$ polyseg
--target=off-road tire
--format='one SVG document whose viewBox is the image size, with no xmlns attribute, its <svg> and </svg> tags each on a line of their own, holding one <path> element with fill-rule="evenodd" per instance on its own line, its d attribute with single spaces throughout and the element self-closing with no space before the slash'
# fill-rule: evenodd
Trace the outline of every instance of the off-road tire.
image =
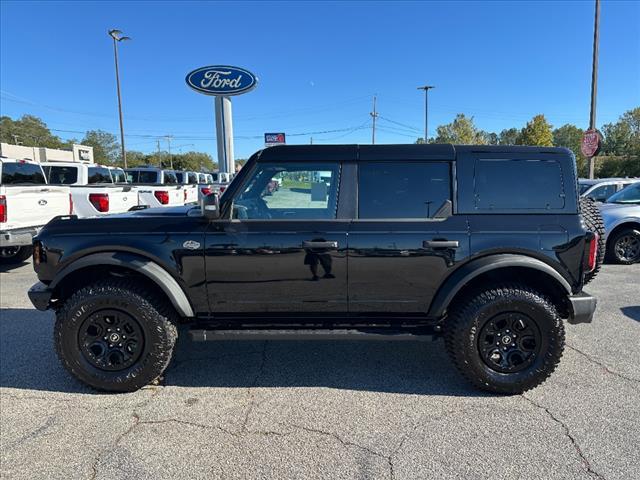
<svg viewBox="0 0 640 480">
<path fill-rule="evenodd" d="M 32 256 L 33 250 L 33 246 L 23 246 L 19 247 L 15 254 L 9 255 L 4 254 L 0 255 L 0 265 L 9 265 L 21 263 L 25 261 Z M 5 249 L 2 250 L 5 251 Z"/>
<path fill-rule="evenodd" d="M 616 243 L 625 236 L 635 237 L 640 242 L 640 230 L 633 228 L 626 228 L 611 235 L 608 242 L 609 247 L 607 250 L 607 258 L 610 262 L 620 264 L 628 265 L 640 262 L 640 256 L 631 259 L 620 256 L 616 248 Z"/>
<path fill-rule="evenodd" d="M 585 285 L 596 277 L 600 270 L 606 254 L 605 229 L 601 213 L 593 199 L 586 197 L 580 197 L 580 204 L 582 217 L 589 231 L 593 232 L 598 234 L 598 242 L 596 260 L 596 265 L 594 270 L 585 274 Z"/>
<path fill-rule="evenodd" d="M 159 377 L 170 363 L 177 338 L 177 315 L 170 304 L 157 293 L 146 288 L 135 279 L 109 278 L 80 289 L 70 296 L 56 313 L 56 321 L 54 329 L 54 340 L 56 352 L 63 365 L 71 374 L 82 382 L 98 390 L 113 392 L 131 392 L 151 383 Z M 142 330 L 144 337 L 144 349 L 137 361 L 127 368 L 119 371 L 109 371 L 98 368 L 90 362 L 80 349 L 80 330 L 86 319 L 96 312 L 107 309 L 125 312 L 136 320 Z"/>
<path fill-rule="evenodd" d="M 506 285 L 491 288 L 485 291 L 477 291 L 467 296 L 452 309 L 446 324 L 445 339 L 446 349 L 454 364 L 464 377 L 476 387 L 493 393 L 506 394 L 520 394 L 543 383 L 555 369 L 563 353 L 565 339 L 564 326 L 556 308 L 550 300 L 540 293 L 526 286 L 518 285 Z M 483 359 L 480 352 L 479 337 L 483 326 L 498 315 L 508 312 L 523 313 L 535 321 L 540 332 L 541 343 L 538 355 L 532 356 L 532 363 L 522 370 L 510 373 L 503 373 L 491 368 Z"/>
</svg>

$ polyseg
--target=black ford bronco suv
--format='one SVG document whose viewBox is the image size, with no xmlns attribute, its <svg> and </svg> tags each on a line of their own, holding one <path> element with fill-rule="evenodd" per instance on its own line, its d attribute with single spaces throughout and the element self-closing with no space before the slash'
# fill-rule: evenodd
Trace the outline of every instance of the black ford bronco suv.
<svg viewBox="0 0 640 480">
<path fill-rule="evenodd" d="M 575 159 L 570 151 L 561 148 L 430 145 L 275 146 L 255 153 L 221 197 L 209 194 L 199 207 L 152 209 L 99 218 L 56 217 L 34 240 L 34 266 L 40 281 L 28 293 L 36 308 L 56 311 L 55 346 L 62 363 L 73 376 L 100 390 L 133 391 L 159 378 L 170 362 L 180 324 L 185 324 L 193 340 L 248 339 L 414 339 L 443 337 L 454 364 L 469 381 L 481 389 L 508 394 L 519 393 L 541 384 L 558 365 L 564 346 L 564 323 L 591 322 L 597 301 L 581 289 L 595 275 L 604 251 L 599 246 L 601 223 L 594 205 L 578 201 Z"/>
</svg>

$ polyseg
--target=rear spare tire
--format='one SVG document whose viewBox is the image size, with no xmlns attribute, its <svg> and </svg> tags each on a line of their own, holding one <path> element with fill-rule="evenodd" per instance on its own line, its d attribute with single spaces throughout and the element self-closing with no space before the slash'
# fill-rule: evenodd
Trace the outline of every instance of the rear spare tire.
<svg viewBox="0 0 640 480">
<path fill-rule="evenodd" d="M 587 228 L 590 231 L 598 234 L 598 242 L 595 268 L 592 271 L 585 274 L 585 285 L 596 277 L 601 267 L 605 257 L 606 244 L 605 241 L 605 231 L 602 216 L 594 200 L 587 197 L 580 197 L 580 204 L 582 217 Z"/>
</svg>

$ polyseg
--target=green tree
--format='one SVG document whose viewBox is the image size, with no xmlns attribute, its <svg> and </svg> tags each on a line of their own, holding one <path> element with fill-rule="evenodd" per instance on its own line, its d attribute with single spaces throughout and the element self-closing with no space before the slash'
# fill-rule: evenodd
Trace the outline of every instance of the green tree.
<svg viewBox="0 0 640 480">
<path fill-rule="evenodd" d="M 483 140 L 482 144 L 493 145 L 498 145 L 499 143 L 499 135 L 494 132 L 479 131 L 479 135 Z"/>
<path fill-rule="evenodd" d="M 604 138 L 602 149 L 596 161 L 596 172 L 599 177 L 616 176 L 640 176 L 640 106 L 624 113 L 617 122 L 604 125 L 602 131 Z"/>
<path fill-rule="evenodd" d="M 508 128 L 510 129 L 505 129 L 500 132 L 498 142 L 499 145 L 516 145 L 517 139 L 518 139 L 519 131 L 517 128 Z"/>
<path fill-rule="evenodd" d="M 588 176 L 588 164 L 581 152 L 581 142 L 584 131 L 572 124 L 566 124 L 554 130 L 553 131 L 553 145 L 559 147 L 564 147 L 569 149 L 575 154 L 579 176 Z"/>
<path fill-rule="evenodd" d="M 38 117 L 31 115 L 24 115 L 18 120 L 13 120 L 7 116 L 0 117 L 0 141 L 13 144 L 17 143 L 21 145 L 33 147 L 59 148 L 63 145 L 59 137 L 53 135 L 45 123 Z"/>
<path fill-rule="evenodd" d="M 533 117 L 521 131 L 515 143 L 519 145 L 544 146 L 553 146 L 553 139 L 552 126 L 547 121 L 543 114 L 540 114 Z"/>
<path fill-rule="evenodd" d="M 127 161 L 128 167 L 134 167 L 146 165 L 151 163 L 149 159 L 150 155 L 144 153 L 139 151 L 132 150 L 126 152 L 127 157 Z"/>
<path fill-rule="evenodd" d="M 473 117 L 467 117 L 461 113 L 456 116 L 452 123 L 438 126 L 436 131 L 437 133 L 434 143 L 474 144 L 485 144 L 485 139 L 481 131 L 476 128 L 473 121 Z"/>
<path fill-rule="evenodd" d="M 86 132 L 85 136 L 81 142 L 83 145 L 92 146 L 93 148 L 94 161 L 97 163 L 102 163 L 116 165 L 120 159 L 118 154 L 120 149 L 120 145 L 115 136 L 111 133 L 100 130 L 91 130 Z"/>
</svg>

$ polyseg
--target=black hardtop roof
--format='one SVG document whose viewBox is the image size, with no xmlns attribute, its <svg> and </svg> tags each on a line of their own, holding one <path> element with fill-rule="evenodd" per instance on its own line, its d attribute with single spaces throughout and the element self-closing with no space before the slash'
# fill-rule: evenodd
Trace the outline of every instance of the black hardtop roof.
<svg viewBox="0 0 640 480">
<path fill-rule="evenodd" d="M 504 154 L 552 154 L 571 155 L 567 148 L 555 147 L 464 145 L 440 144 L 397 144 L 363 145 L 353 144 L 351 145 L 282 145 L 265 148 L 256 153 L 258 161 L 263 162 L 293 161 L 318 162 L 353 160 L 455 160 L 457 154 L 474 152 Z"/>
</svg>

